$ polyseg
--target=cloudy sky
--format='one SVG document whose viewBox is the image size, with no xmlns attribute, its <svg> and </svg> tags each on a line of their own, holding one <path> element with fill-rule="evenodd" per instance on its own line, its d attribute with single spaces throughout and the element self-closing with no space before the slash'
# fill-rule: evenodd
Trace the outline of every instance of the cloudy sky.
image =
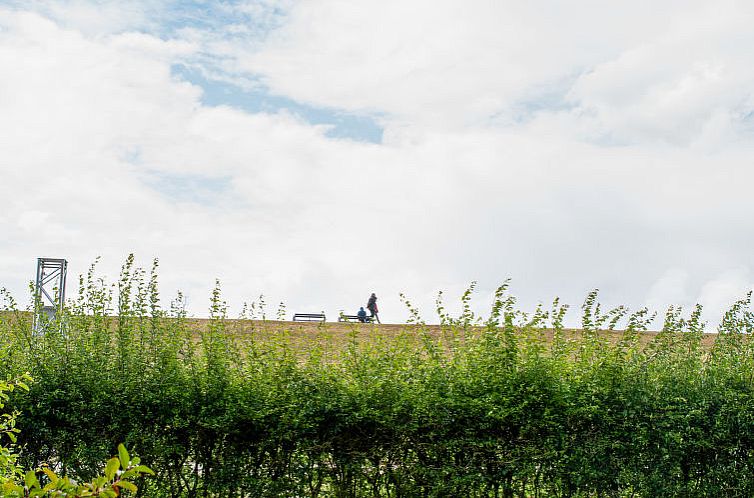
<svg viewBox="0 0 754 498">
<path fill-rule="evenodd" d="M 157 256 L 161 263 L 161 289 L 167 301 L 179 288 L 188 296 L 190 313 L 205 316 L 214 279 L 219 278 L 232 311 L 263 293 L 269 303 L 285 302 L 290 312 L 355 312 L 376 291 L 384 320 L 398 323 L 408 316 L 397 295 L 403 291 L 431 321 L 438 289 L 454 302 L 471 281 L 478 281 L 477 304 L 484 310 L 495 287 L 508 278 L 524 309 L 558 296 L 578 308 L 589 289 L 600 288 L 603 303 L 662 309 L 669 304 L 704 303 L 710 320 L 752 287 L 754 258 L 754 3 L 747 1 L 491 1 L 399 0 L 104 1 L 0 0 L 0 283 L 24 301 L 39 256 L 68 258 L 71 282 L 101 255 L 100 272 L 112 280 L 129 252 L 145 267 Z"/>
</svg>

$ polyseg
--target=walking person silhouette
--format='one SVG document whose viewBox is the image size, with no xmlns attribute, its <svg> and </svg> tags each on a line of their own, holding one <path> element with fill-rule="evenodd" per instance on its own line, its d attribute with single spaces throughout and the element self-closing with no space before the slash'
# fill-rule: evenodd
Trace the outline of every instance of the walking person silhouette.
<svg viewBox="0 0 754 498">
<path fill-rule="evenodd" d="M 370 312 L 370 318 L 378 323 L 381 323 L 378 316 L 377 297 L 375 293 L 372 293 L 369 299 L 367 304 L 367 308 Z"/>
</svg>

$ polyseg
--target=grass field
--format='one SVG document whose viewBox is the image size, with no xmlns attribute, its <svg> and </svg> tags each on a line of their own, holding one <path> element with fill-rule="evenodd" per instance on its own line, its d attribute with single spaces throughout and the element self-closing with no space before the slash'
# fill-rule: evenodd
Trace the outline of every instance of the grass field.
<svg viewBox="0 0 754 498">
<path fill-rule="evenodd" d="M 362 345 L 388 344 L 392 341 L 418 340 L 422 335 L 426 334 L 438 343 L 447 344 L 456 339 L 463 340 L 464 331 L 459 334 L 458 328 L 438 325 L 392 324 L 377 324 L 350 322 L 301 322 L 266 320 L 244 320 L 228 319 L 226 323 L 226 331 L 237 339 L 253 341 L 262 344 L 284 341 L 294 349 L 302 352 L 310 348 L 319 347 L 323 350 L 335 353 L 344 350 L 352 342 Z M 625 332 L 621 330 L 604 330 L 599 332 L 613 344 L 618 343 Z M 537 329 L 534 336 L 547 345 L 552 341 L 554 331 L 550 329 Z M 189 319 L 190 326 L 198 332 L 208 327 L 209 319 Z M 640 343 L 645 346 L 655 340 L 659 332 L 651 331 L 640 333 Z M 580 329 L 564 329 L 565 339 L 577 340 L 585 333 Z M 703 334 L 702 344 L 706 348 L 711 348 L 718 334 Z M 482 331 L 484 327 L 469 327 L 464 334 L 476 334 Z"/>
<path fill-rule="evenodd" d="M 391 342 L 420 341 L 425 335 L 440 344 L 448 345 L 455 340 L 463 341 L 466 336 L 479 334 L 485 327 L 475 326 L 468 327 L 464 332 L 463 328 L 438 325 L 394 324 L 380 324 L 349 322 L 302 322 L 269 320 L 225 319 L 224 324 L 226 333 L 240 342 L 252 342 L 262 345 L 268 345 L 284 343 L 295 351 L 302 353 L 314 348 L 320 348 L 324 353 L 336 354 L 354 343 L 360 346 L 375 345 L 389 346 Z M 554 329 L 545 328 L 521 333 L 548 345 L 553 339 Z M 188 318 L 185 325 L 194 330 L 198 341 L 202 331 L 206 331 L 211 320 L 200 318 Z M 0 320 L 30 322 L 32 314 L 25 312 L 13 313 L 1 312 Z M 613 344 L 618 343 L 624 334 L 624 330 L 601 330 L 600 334 Z M 657 330 L 639 333 L 640 343 L 645 346 L 650 344 L 658 335 Z M 580 329 L 566 329 L 562 332 L 567 340 L 577 341 L 585 332 Z M 702 339 L 702 345 L 707 349 L 711 348 L 718 335 L 713 333 L 705 333 Z"/>
</svg>

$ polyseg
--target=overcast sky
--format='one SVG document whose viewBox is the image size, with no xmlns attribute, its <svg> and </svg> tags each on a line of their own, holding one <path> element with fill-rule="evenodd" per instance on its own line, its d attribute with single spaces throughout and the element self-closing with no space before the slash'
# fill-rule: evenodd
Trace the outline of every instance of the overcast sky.
<svg viewBox="0 0 754 498">
<path fill-rule="evenodd" d="M 338 0 L 205 2 L 0 0 L 0 282 L 24 302 L 39 256 L 68 258 L 71 284 L 100 255 L 100 272 L 112 281 L 129 252 L 145 267 L 158 256 L 164 299 L 182 289 L 195 316 L 205 315 L 216 277 L 233 312 L 263 293 L 268 303 L 286 302 L 289 312 L 353 313 L 376 291 L 384 321 L 401 322 L 408 316 L 397 295 L 403 291 L 431 322 L 438 289 L 454 302 L 471 281 L 478 281 L 477 305 L 486 311 L 492 291 L 507 278 L 525 310 L 558 297 L 578 308 L 589 289 L 600 288 L 602 302 L 663 310 L 668 305 L 702 303 L 715 324 L 722 310 L 752 288 L 754 256 L 754 3 L 747 1 L 552 1 Z"/>
</svg>

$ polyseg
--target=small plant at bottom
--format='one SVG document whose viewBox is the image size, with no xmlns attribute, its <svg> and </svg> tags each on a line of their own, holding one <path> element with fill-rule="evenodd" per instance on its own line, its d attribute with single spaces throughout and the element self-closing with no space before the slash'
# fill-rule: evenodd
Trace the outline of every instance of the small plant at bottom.
<svg viewBox="0 0 754 498">
<path fill-rule="evenodd" d="M 118 444 L 118 456 L 109 459 L 106 463 L 103 475 L 97 477 L 90 482 L 78 483 L 74 480 L 64 476 L 59 476 L 47 466 L 36 471 L 32 470 L 25 472 L 17 465 L 17 455 L 13 446 L 19 431 L 15 426 L 15 419 L 18 413 L 14 412 L 9 414 L 0 414 L 0 435 L 6 435 L 12 444 L 6 447 L 0 444 L 0 498 L 82 498 L 86 497 L 113 498 L 131 493 L 135 493 L 139 490 L 132 481 L 144 475 L 155 475 L 149 467 L 142 465 L 138 457 L 131 457 L 123 444 Z M 29 391 L 27 383 L 33 380 L 28 373 L 18 378 L 0 381 L 0 408 L 4 408 L 4 403 L 9 397 L 7 393 L 17 388 Z M 43 486 L 37 474 L 44 474 L 46 482 Z"/>
<path fill-rule="evenodd" d="M 139 490 L 132 481 L 146 474 L 154 475 L 153 471 L 146 466 L 141 465 L 138 457 L 131 458 L 123 444 L 118 445 L 118 456 L 108 460 L 104 469 L 104 475 L 98 476 L 90 482 L 79 483 L 67 477 L 61 477 L 46 466 L 36 472 L 32 470 L 26 472 L 22 484 L 12 481 L 5 482 L 0 489 L 2 498 L 35 498 L 39 497 L 60 498 L 82 498 L 86 497 L 115 498 L 124 494 L 135 493 Z M 48 482 L 43 486 L 37 475 L 39 471 L 46 476 Z"/>
</svg>

